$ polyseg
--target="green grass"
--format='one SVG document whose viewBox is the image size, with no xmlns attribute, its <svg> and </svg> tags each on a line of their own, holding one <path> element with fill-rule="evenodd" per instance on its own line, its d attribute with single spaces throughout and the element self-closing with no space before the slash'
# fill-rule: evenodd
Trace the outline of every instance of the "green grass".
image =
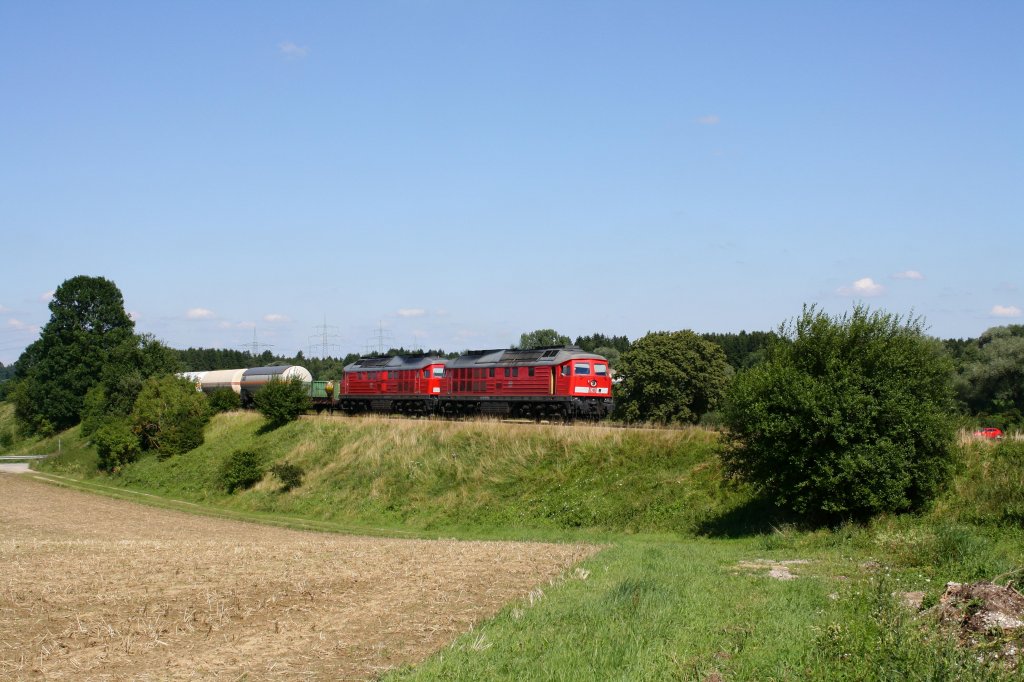
<svg viewBox="0 0 1024 682">
<path fill-rule="evenodd" d="M 802 528 L 722 479 L 716 434 L 703 430 L 643 430 L 369 418 L 310 418 L 264 433 L 259 415 L 237 412 L 217 416 L 208 427 L 203 447 L 162 461 L 149 455 L 113 477 L 96 472 L 96 455 L 74 429 L 62 435 L 62 455 L 33 466 L 78 481 L 80 486 L 122 496 L 157 495 L 147 503 L 198 509 L 206 513 L 321 530 L 423 537 L 512 538 L 605 542 L 609 547 L 553 584 L 543 585 L 417 667 L 393 671 L 385 679 L 831 680 L 999 680 L 1011 674 L 953 643 L 933 622 L 898 605 L 895 593 L 922 590 L 929 604 L 937 601 L 947 583 L 998 579 L 1024 589 L 1024 481 L 1020 444 L 963 443 L 953 485 L 930 511 L 832 528 Z M 302 486 L 286 492 L 271 474 L 250 490 L 229 495 L 220 484 L 220 468 L 233 451 L 257 451 L 266 466 L 287 461 L 305 470 Z M 766 576 L 770 562 L 789 561 L 797 580 L 779 581 Z M 51 439 L 18 446 L 51 448 Z"/>
<path fill-rule="evenodd" d="M 960 449 L 960 457 L 957 467 L 957 475 L 953 482 L 953 489 L 937 505 L 936 513 L 942 517 L 969 523 L 1017 527 L 1024 526 L 1024 441 L 1008 440 L 997 443 L 977 441 L 966 441 Z"/>
<path fill-rule="evenodd" d="M 20 433 L 14 417 L 14 404 L 7 402 L 0 402 L 0 455 L 60 455 L 66 466 L 74 469 L 76 475 L 83 477 L 94 475 L 96 458 L 95 453 L 89 445 L 81 440 L 78 427 L 49 437 L 27 436 Z"/>
<path fill-rule="evenodd" d="M 891 592 L 909 587 L 885 570 L 868 569 L 841 547 L 804 547 L 797 551 L 766 547 L 761 537 L 727 541 L 685 540 L 625 540 L 582 565 L 557 585 L 545 586 L 467 634 L 420 666 L 394 671 L 385 680 L 673 680 L 974 680 L 1010 678 L 995 667 L 983 664 L 897 604 Z M 782 582 L 767 576 L 767 569 L 748 568 L 757 560 L 782 561 L 798 558 L 810 562 L 792 566 L 797 579 Z"/>
<path fill-rule="evenodd" d="M 4 455 L 13 454 L 26 454 L 18 451 L 30 441 L 19 431 L 15 416 L 14 404 L 9 402 L 0 402 L 0 454 Z"/>
<path fill-rule="evenodd" d="M 392 420 L 377 418 L 308 418 L 263 434 L 260 416 L 237 412 L 217 416 L 208 428 L 204 445 L 188 453 L 161 460 L 150 454 L 109 479 L 110 484 L 235 510 L 296 516 L 341 524 L 451 533 L 471 537 L 536 537 L 574 529 L 600 533 L 673 532 L 691 534 L 715 514 L 744 502 L 743 492 L 721 484 L 716 434 L 703 430 L 641 430 L 508 424 L 502 423 Z M 301 487 L 282 493 L 280 481 L 269 475 L 252 489 L 229 495 L 219 481 L 221 466 L 234 451 L 257 451 L 267 468 L 278 461 L 299 465 L 305 472 Z M 84 450 L 38 465 L 41 470 L 67 475 L 96 477 L 94 457 Z"/>
</svg>

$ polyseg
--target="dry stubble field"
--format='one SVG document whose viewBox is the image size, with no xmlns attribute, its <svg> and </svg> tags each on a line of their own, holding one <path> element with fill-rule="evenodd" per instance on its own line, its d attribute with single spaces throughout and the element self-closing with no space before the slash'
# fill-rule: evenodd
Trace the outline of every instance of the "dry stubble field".
<svg viewBox="0 0 1024 682">
<path fill-rule="evenodd" d="M 511 601 L 559 575 L 597 549 L 591 546 L 532 543 L 433 541 L 356 537 L 304 532 L 190 515 L 64 489 L 34 480 L 30 475 L 0 474 L 0 679 L 144 680 L 187 679 L 368 679 L 393 666 L 420 661 Z"/>
</svg>

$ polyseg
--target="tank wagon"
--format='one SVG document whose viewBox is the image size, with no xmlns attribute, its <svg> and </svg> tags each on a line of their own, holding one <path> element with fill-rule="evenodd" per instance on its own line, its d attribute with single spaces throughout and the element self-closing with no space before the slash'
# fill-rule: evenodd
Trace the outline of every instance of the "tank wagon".
<svg viewBox="0 0 1024 682">
<path fill-rule="evenodd" d="M 312 384 L 312 375 L 306 368 L 299 366 L 285 366 L 274 366 L 251 368 L 244 371 L 240 381 L 241 395 L 243 404 L 248 404 L 256 392 L 272 380 L 283 381 L 299 380 L 305 384 Z"/>
<path fill-rule="evenodd" d="M 206 371 L 200 371 L 198 372 L 186 372 L 180 373 L 176 376 L 190 380 L 195 384 L 197 391 L 202 391 L 202 380 L 208 372 Z"/>
<path fill-rule="evenodd" d="M 194 374 L 200 375 L 198 388 L 203 392 L 208 394 L 220 389 L 228 389 L 238 394 L 241 394 L 241 379 L 246 370 L 244 369 L 230 369 L 226 370 L 216 370 L 204 372 L 198 372 Z"/>
<path fill-rule="evenodd" d="M 197 382 L 197 388 L 208 394 L 220 389 L 230 389 L 239 395 L 243 405 L 251 404 L 253 395 L 271 380 L 286 381 L 296 379 L 313 386 L 312 375 L 306 368 L 299 366 L 280 365 L 274 366 L 240 369 L 219 370 L 203 372 L 187 372 L 182 375 Z"/>
</svg>

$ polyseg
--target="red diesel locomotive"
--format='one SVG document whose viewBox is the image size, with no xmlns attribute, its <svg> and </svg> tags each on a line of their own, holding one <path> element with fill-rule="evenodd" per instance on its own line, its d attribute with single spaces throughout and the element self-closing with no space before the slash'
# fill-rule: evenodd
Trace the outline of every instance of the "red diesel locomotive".
<svg viewBox="0 0 1024 682">
<path fill-rule="evenodd" d="M 338 407 L 348 412 L 376 411 L 453 416 L 488 415 L 538 419 L 599 419 L 609 416 L 613 406 L 611 378 L 607 359 L 572 346 L 518 350 L 485 350 L 468 352 L 454 360 L 423 356 L 398 356 L 362 359 L 345 367 Z"/>
<path fill-rule="evenodd" d="M 397 412 L 405 414 L 430 414 L 436 411 L 436 403 L 443 391 L 445 358 L 409 355 L 362 358 L 344 368 L 344 375 L 336 406 L 347 412 Z"/>
</svg>

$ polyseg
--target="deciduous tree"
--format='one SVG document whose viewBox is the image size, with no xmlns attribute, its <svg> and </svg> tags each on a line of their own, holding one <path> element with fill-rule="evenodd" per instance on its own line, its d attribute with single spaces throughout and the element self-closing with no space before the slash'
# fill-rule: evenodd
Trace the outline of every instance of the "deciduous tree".
<svg viewBox="0 0 1024 682">
<path fill-rule="evenodd" d="M 721 348 L 688 330 L 683 331 L 650 333 L 633 343 L 630 349 L 622 354 L 618 364 L 618 377 L 622 379 L 617 390 L 617 410 L 622 418 L 629 422 L 696 423 L 702 415 L 716 407 L 725 390 L 731 372 Z"/>
<path fill-rule="evenodd" d="M 1003 426 L 1020 421 L 1024 410 L 1024 325 L 1011 325 L 992 328 L 983 333 L 977 341 L 977 346 L 970 359 L 964 361 L 957 387 L 960 396 L 973 412 L 991 415 Z"/>
<path fill-rule="evenodd" d="M 28 347 L 19 360 L 19 372 L 23 377 L 15 392 L 16 415 L 29 432 L 40 432 L 64 429 L 78 422 L 85 395 L 100 379 L 105 365 L 118 348 L 134 343 L 134 324 L 125 311 L 121 293 L 114 283 L 102 277 L 76 276 L 58 286 L 50 303 L 51 318 L 41 331 L 40 338 Z"/>
<path fill-rule="evenodd" d="M 522 333 L 518 347 L 524 349 L 552 346 L 563 346 L 571 343 L 570 337 L 557 333 L 554 329 L 541 329 L 530 332 Z"/>
</svg>

